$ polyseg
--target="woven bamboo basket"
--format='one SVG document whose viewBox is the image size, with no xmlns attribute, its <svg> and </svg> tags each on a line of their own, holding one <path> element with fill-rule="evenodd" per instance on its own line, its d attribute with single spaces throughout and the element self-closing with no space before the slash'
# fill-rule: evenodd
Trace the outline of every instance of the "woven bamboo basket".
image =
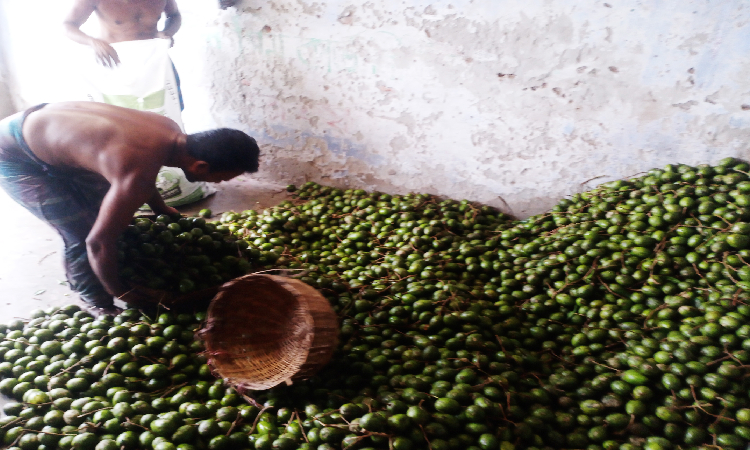
<svg viewBox="0 0 750 450">
<path fill-rule="evenodd" d="M 327 299 L 312 287 L 298 280 L 279 276 L 251 274 L 225 283 L 211 302 L 208 310 L 206 326 L 199 333 L 205 344 L 209 363 L 214 373 L 239 390 L 265 390 L 280 384 L 309 378 L 330 360 L 338 341 L 338 329 L 337 318 Z"/>
</svg>

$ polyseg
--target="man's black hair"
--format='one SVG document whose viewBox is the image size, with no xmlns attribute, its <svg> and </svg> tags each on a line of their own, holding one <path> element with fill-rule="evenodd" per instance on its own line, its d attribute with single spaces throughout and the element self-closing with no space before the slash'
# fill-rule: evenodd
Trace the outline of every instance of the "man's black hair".
<svg viewBox="0 0 750 450">
<path fill-rule="evenodd" d="M 198 160 L 208 162 L 211 172 L 218 172 L 240 170 L 247 172 L 256 172 L 258 168 L 259 148 L 254 138 L 239 130 L 226 128 L 221 128 L 187 135 L 186 145 L 188 154 Z"/>
</svg>

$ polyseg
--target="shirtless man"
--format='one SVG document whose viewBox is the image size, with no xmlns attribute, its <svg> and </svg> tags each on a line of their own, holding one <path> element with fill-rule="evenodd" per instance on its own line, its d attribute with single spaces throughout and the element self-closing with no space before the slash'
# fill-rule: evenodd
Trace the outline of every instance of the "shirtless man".
<svg viewBox="0 0 750 450">
<path fill-rule="evenodd" d="M 97 61 L 106 66 L 111 66 L 119 63 L 117 52 L 110 44 L 124 41 L 143 40 L 161 38 L 172 40 L 175 33 L 180 29 L 181 19 L 175 0 L 74 0 L 73 7 L 64 21 L 65 34 L 75 42 L 92 47 L 96 55 Z M 100 39 L 90 36 L 80 30 L 81 25 L 86 22 L 94 11 L 101 24 Z M 166 16 L 166 22 L 163 30 L 157 31 L 157 24 L 163 12 Z"/>
<path fill-rule="evenodd" d="M 13 199 L 57 230 L 64 240 L 66 273 L 70 286 L 90 305 L 102 308 L 113 308 L 113 295 L 127 302 L 141 300 L 142 292 L 126 290 L 118 276 L 117 239 L 129 224 L 136 210 L 146 202 L 156 214 L 172 214 L 178 212 L 164 203 L 155 186 L 155 179 L 161 166 L 180 167 L 190 181 L 222 182 L 244 173 L 257 171 L 259 150 L 255 140 L 239 130 L 221 129 L 186 135 L 174 121 L 160 115 L 94 102 L 65 102 L 34 107 L 0 121 L 0 185 Z"/>
</svg>

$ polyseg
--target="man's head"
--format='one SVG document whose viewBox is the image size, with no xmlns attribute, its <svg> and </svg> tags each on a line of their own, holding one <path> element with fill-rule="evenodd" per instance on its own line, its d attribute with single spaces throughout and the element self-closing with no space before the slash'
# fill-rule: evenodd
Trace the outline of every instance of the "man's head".
<svg viewBox="0 0 750 450">
<path fill-rule="evenodd" d="M 188 181 L 206 181 L 213 182 L 226 181 L 246 172 L 256 172 L 258 168 L 259 149 L 255 139 L 243 132 L 235 129 L 221 128 L 193 134 L 187 135 L 186 140 L 186 148 L 187 154 L 196 160 L 187 167 L 182 167 Z"/>
</svg>

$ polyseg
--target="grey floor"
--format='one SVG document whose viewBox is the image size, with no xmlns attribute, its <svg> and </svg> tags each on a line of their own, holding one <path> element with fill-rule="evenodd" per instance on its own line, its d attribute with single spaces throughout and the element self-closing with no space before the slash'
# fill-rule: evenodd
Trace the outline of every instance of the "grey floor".
<svg viewBox="0 0 750 450">
<path fill-rule="evenodd" d="M 54 230 L 17 204 L 0 190 L 0 281 L 0 323 L 7 323 L 15 318 L 28 318 L 31 311 L 41 308 L 79 302 L 78 297 L 67 287 L 62 262 L 62 241 Z M 186 214 L 194 214 L 202 208 L 210 208 L 216 218 L 224 211 L 252 209 L 261 210 L 277 204 L 290 197 L 284 186 L 256 181 L 250 176 L 243 175 L 231 181 L 215 185 L 217 192 L 208 198 L 177 209 Z"/>
</svg>

